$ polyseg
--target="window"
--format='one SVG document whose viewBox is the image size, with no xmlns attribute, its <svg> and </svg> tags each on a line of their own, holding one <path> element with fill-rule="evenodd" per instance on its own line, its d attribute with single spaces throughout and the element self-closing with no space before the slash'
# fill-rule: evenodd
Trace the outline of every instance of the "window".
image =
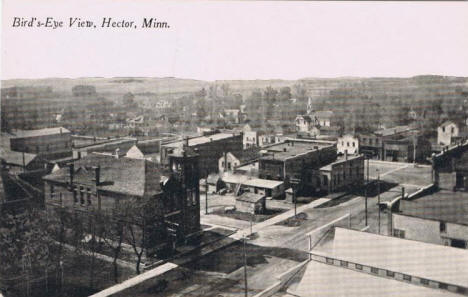
<svg viewBox="0 0 468 297">
<path fill-rule="evenodd" d="M 356 269 L 359 270 L 363 270 L 363 266 L 360 264 L 355 264 Z"/>
<path fill-rule="evenodd" d="M 445 134 L 445 127 L 442 127 L 442 130 Z"/>
<path fill-rule="evenodd" d="M 348 267 L 348 262 L 346 261 L 342 261 L 341 259 L 340 264 L 340 266 L 344 267 Z"/>
<path fill-rule="evenodd" d="M 371 268 L 371 273 L 376 274 L 378 274 L 378 268 L 372 267 Z"/>
<path fill-rule="evenodd" d="M 78 201 L 76 189 L 71 190 L 73 191 L 73 195 L 74 203 L 78 203 Z"/>
<path fill-rule="evenodd" d="M 403 280 L 407 281 L 411 281 L 411 276 L 409 275 L 404 274 L 403 276 Z"/>
<path fill-rule="evenodd" d="M 446 289 L 444 290 L 448 289 L 448 285 L 444 283 L 439 283 L 438 287 L 441 289 Z"/>
<path fill-rule="evenodd" d="M 353 140 L 352 145 L 354 148 L 355 146 L 355 142 Z"/>
<path fill-rule="evenodd" d="M 91 190 L 89 187 L 87 190 L 87 204 L 90 205 L 91 205 Z"/>
<path fill-rule="evenodd" d="M 388 277 L 394 277 L 395 275 L 396 274 L 392 271 L 388 271 L 387 269 L 386 274 Z"/>
<path fill-rule="evenodd" d="M 347 147 L 349 147 L 350 146 L 348 141 L 347 143 Z"/>
<path fill-rule="evenodd" d="M 440 222 L 440 231 L 441 233 L 445 233 L 446 231 L 446 223 L 444 222 Z"/>
<path fill-rule="evenodd" d="M 425 279 L 420 279 L 420 283 L 424 285 L 429 285 L 429 280 Z"/>
<path fill-rule="evenodd" d="M 403 230 L 398 229 L 394 229 L 393 232 L 394 237 L 403 238 L 405 238 L 405 231 Z"/>
<path fill-rule="evenodd" d="M 85 201 L 84 200 L 84 191 L 83 187 L 80 187 L 80 204 L 83 205 L 84 205 Z"/>
<path fill-rule="evenodd" d="M 231 162 L 228 162 L 228 168 L 230 171 L 231 167 Z"/>
<path fill-rule="evenodd" d="M 326 258 L 326 263 L 329 264 L 333 264 L 334 262 L 332 258 Z"/>
<path fill-rule="evenodd" d="M 225 163 L 226 162 L 222 161 L 222 168 L 225 168 Z"/>
<path fill-rule="evenodd" d="M 54 191 L 55 193 L 54 189 L 54 186 L 52 185 L 50 185 L 50 198 L 53 198 L 54 196 Z"/>
<path fill-rule="evenodd" d="M 451 133 L 453 134 L 455 132 L 454 127 L 451 127 Z"/>
</svg>

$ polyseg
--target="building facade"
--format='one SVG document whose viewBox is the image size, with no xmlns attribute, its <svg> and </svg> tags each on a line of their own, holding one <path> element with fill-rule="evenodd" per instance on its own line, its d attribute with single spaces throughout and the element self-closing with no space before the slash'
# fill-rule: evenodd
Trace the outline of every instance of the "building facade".
<svg viewBox="0 0 468 297">
<path fill-rule="evenodd" d="M 349 155 L 359 154 L 359 138 L 349 134 L 347 134 L 338 138 L 337 143 L 337 152 L 344 155 L 346 153 Z"/>
<path fill-rule="evenodd" d="M 10 148 L 12 151 L 36 154 L 43 158 L 51 160 L 61 158 L 72 156 L 72 147 L 71 132 L 65 128 L 61 127 L 57 128 L 48 128 L 36 130 L 25 130 L 17 131 L 15 136 L 10 138 Z"/>
<path fill-rule="evenodd" d="M 199 155 L 200 172 L 200 176 L 205 177 L 211 173 L 217 173 L 219 169 L 219 158 L 224 155 L 225 152 L 230 152 L 235 155 L 243 151 L 243 137 L 242 133 L 218 133 L 206 136 L 201 136 L 178 141 L 161 145 L 161 164 L 167 164 L 169 155 L 176 149 L 182 146 L 184 143 Z"/>
</svg>

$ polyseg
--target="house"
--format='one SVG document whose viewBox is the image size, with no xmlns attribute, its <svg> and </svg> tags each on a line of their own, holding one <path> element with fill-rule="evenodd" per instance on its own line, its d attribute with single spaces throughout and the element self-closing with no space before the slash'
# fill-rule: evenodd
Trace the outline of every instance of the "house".
<svg viewBox="0 0 468 297">
<path fill-rule="evenodd" d="M 328 249 L 324 250 L 313 249 L 309 252 L 310 258 L 301 271 L 287 285 L 286 291 L 289 295 L 303 297 L 324 297 L 357 296 L 361 297 L 388 296 L 421 296 L 434 297 L 466 295 L 468 291 L 468 254 L 464 251 L 457 249 L 426 243 L 335 227 L 330 234 L 332 240 Z"/>
<path fill-rule="evenodd" d="M 217 173 L 219 169 L 219 158 L 226 152 L 230 152 L 235 155 L 243 149 L 242 139 L 243 139 L 242 133 L 236 133 L 222 132 L 210 135 L 187 138 L 183 140 L 176 141 L 161 145 L 160 159 L 162 164 L 167 164 L 167 157 L 173 150 L 179 148 L 184 143 L 193 150 L 196 151 L 199 156 L 200 168 L 200 172 L 201 176 L 205 177 L 210 173 Z"/>
<path fill-rule="evenodd" d="M 248 149 L 254 147 L 263 147 L 278 142 L 275 133 L 269 133 L 262 129 L 252 129 L 249 125 L 245 125 L 243 129 L 243 147 L 244 149 Z"/>
<path fill-rule="evenodd" d="M 350 134 L 346 134 L 338 138 L 337 143 L 337 152 L 344 155 L 346 153 L 349 155 L 359 154 L 359 138 L 355 136 Z"/>
<path fill-rule="evenodd" d="M 217 174 L 210 174 L 205 181 L 205 184 L 200 185 L 206 189 L 206 185 L 208 188 L 208 193 L 216 193 L 222 189 L 226 186 L 221 177 Z"/>
<path fill-rule="evenodd" d="M 188 148 L 183 147 L 175 150 L 170 154 L 168 171 L 158 167 L 156 163 L 143 159 L 137 159 L 93 153 L 86 156 L 44 177 L 44 192 L 46 204 L 49 211 L 58 208 L 64 209 L 72 214 L 79 212 L 85 219 L 95 214 L 114 218 L 114 210 L 123 203 L 133 203 L 137 201 L 146 201 L 148 207 L 155 207 L 151 217 L 147 218 L 146 224 L 152 233 L 147 237 L 152 239 L 146 247 L 148 253 L 156 252 L 156 247 L 166 248 L 198 234 L 200 230 L 200 210 L 198 156 Z"/>
<path fill-rule="evenodd" d="M 444 145 L 448 146 L 454 144 L 455 141 L 460 140 L 466 140 L 468 137 L 468 129 L 466 125 L 461 123 L 457 123 L 454 121 L 446 121 L 439 126 L 437 130 L 437 143 L 440 145 Z"/>
<path fill-rule="evenodd" d="M 363 185 L 364 179 L 364 155 L 354 155 L 350 156 L 345 152 L 344 156 L 337 157 L 337 160 L 325 166 L 320 168 L 321 179 L 320 190 L 329 193 L 356 188 Z"/>
<path fill-rule="evenodd" d="M 445 191 L 420 198 L 413 201 L 400 201 L 400 208 L 392 213 L 392 235 L 397 237 L 454 247 L 467 249 L 468 245 L 468 201 L 465 193 L 457 192 Z"/>
<path fill-rule="evenodd" d="M 314 123 L 309 115 L 298 115 L 295 120 L 296 131 L 299 132 L 309 132 Z"/>
<path fill-rule="evenodd" d="M 259 149 L 254 147 L 249 149 L 241 151 L 235 155 L 230 152 L 224 153 L 222 157 L 220 157 L 218 161 L 219 167 L 219 172 L 234 171 L 238 167 L 256 161 L 260 156 Z"/>
<path fill-rule="evenodd" d="M 48 128 L 33 130 L 19 130 L 15 132 L 15 136 L 10 138 L 10 147 L 11 151 L 37 154 L 45 159 L 50 160 L 67 157 L 72 155 L 72 146 L 71 133 L 68 129 L 61 127 L 55 128 Z"/>
<path fill-rule="evenodd" d="M 236 211 L 241 212 L 253 214 L 263 214 L 266 209 L 266 204 L 265 195 L 248 192 L 244 192 L 239 196 L 236 197 L 236 204 L 235 202 Z"/>
</svg>

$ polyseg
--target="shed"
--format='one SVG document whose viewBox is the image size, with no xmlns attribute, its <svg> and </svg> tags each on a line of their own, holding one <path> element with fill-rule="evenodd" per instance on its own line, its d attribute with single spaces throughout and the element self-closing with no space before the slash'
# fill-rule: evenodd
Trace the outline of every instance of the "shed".
<svg viewBox="0 0 468 297">
<path fill-rule="evenodd" d="M 243 194 L 237 197 L 236 198 L 236 210 L 240 212 L 255 214 L 263 213 L 265 211 L 266 207 L 266 196 L 262 194 L 258 194 L 249 192 L 244 192 Z"/>
<path fill-rule="evenodd" d="M 215 174 L 210 174 L 212 175 L 208 175 L 207 180 L 208 189 L 208 193 L 216 193 L 223 188 L 227 187 L 226 186 L 226 185 L 223 181 L 219 175 Z"/>
</svg>

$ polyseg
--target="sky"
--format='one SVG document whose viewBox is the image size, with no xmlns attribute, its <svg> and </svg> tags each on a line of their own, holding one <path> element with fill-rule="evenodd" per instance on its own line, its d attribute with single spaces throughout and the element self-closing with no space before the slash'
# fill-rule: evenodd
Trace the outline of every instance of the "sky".
<svg viewBox="0 0 468 297">
<path fill-rule="evenodd" d="M 1 27 L 1 79 L 64 77 L 174 77 L 206 80 L 229 79 L 297 79 L 307 77 L 377 76 L 382 77 L 404 77 L 426 74 L 468 76 L 468 2 L 382 2 L 222 1 L 75 0 L 3 0 Z M 92 20 L 98 27 L 93 29 L 65 28 L 56 29 L 12 27 L 14 17 L 45 19 L 49 17 L 63 21 L 68 27 L 69 17 L 76 17 Z M 110 17 L 114 20 L 132 20 L 140 27 L 143 18 L 156 18 L 169 24 L 170 29 L 108 29 L 100 27 L 103 17 Z"/>
</svg>

